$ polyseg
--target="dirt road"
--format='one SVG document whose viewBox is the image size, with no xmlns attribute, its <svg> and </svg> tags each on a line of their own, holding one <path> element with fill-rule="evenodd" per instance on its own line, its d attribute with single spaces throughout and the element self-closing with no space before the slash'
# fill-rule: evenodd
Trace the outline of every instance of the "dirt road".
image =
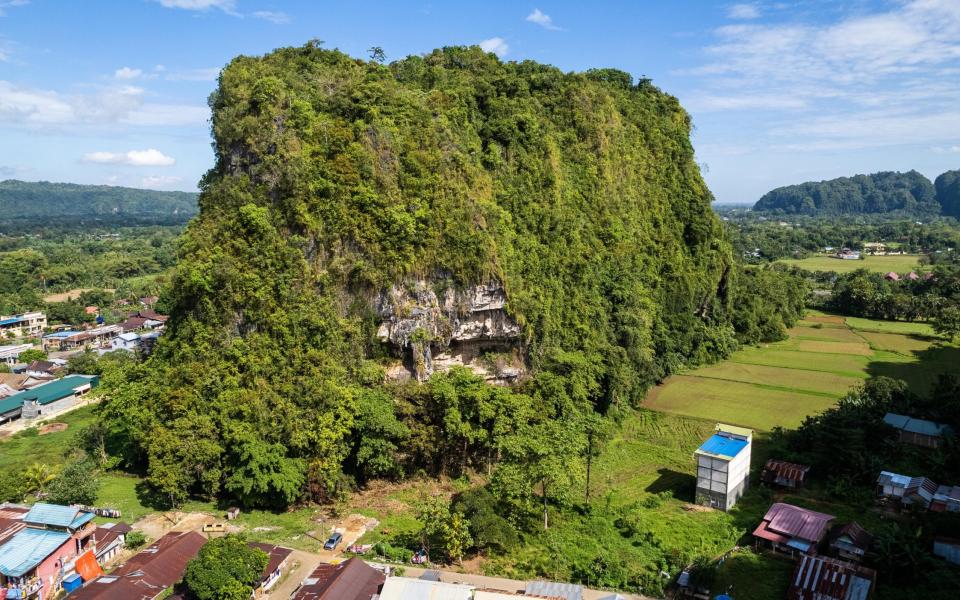
<svg viewBox="0 0 960 600">
<path fill-rule="evenodd" d="M 286 600 L 290 598 L 303 580 L 323 561 L 321 555 L 298 550 L 294 550 L 288 560 L 291 568 L 271 590 L 267 597 L 272 600 Z"/>
</svg>

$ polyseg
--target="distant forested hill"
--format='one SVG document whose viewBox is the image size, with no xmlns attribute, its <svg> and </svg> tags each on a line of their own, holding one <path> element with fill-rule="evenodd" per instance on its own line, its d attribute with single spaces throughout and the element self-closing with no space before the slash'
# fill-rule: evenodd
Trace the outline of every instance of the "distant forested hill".
<svg viewBox="0 0 960 600">
<path fill-rule="evenodd" d="M 944 215 L 960 218 L 960 169 L 946 172 L 937 177 L 935 181 L 935 187 L 938 201 L 941 206 L 941 211 Z"/>
<path fill-rule="evenodd" d="M 183 224 L 197 213 L 197 194 L 184 192 L 170 192 L 110 186 L 82 185 L 65 183 L 33 182 L 7 180 L 0 182 L 0 213 L 5 224 L 14 226 L 23 225 L 57 225 L 78 222 L 131 225 L 142 224 Z"/>
<path fill-rule="evenodd" d="M 900 213 L 912 215 L 935 215 L 941 212 L 934 185 L 924 176 L 915 170 L 904 173 L 896 172 L 881 172 L 870 175 L 859 175 L 818 182 L 810 182 L 778 188 L 766 193 L 756 204 L 754 210 L 787 214 L 804 214 L 815 215 Z"/>
</svg>

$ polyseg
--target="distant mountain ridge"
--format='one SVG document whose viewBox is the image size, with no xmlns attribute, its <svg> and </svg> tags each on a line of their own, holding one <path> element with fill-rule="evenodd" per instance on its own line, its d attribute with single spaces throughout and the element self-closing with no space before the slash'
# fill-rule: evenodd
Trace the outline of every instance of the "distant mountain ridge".
<svg viewBox="0 0 960 600">
<path fill-rule="evenodd" d="M 6 180 L 0 182 L 0 213 L 8 224 L 58 224 L 80 221 L 89 221 L 111 224 L 183 224 L 196 215 L 198 210 L 196 193 L 173 191 L 159 191 L 115 186 Z"/>
<path fill-rule="evenodd" d="M 940 214 L 951 216 L 960 216 L 960 171 L 950 171 L 937 178 L 937 186 L 915 169 L 904 173 L 888 171 L 815 182 L 809 182 L 777 188 L 764 195 L 754 206 L 755 211 L 783 214 L 830 215 L 851 214 L 878 214 L 897 213 L 906 215 L 929 216 Z"/>
</svg>

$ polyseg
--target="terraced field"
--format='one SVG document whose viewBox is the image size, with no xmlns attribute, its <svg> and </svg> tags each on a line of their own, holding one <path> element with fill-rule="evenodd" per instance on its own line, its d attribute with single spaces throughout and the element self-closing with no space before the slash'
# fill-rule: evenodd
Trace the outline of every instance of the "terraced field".
<svg viewBox="0 0 960 600">
<path fill-rule="evenodd" d="M 650 392 L 645 402 L 647 408 L 674 414 L 711 420 L 721 420 L 767 432 L 776 426 L 795 427 L 808 415 L 820 412 L 832 405 L 853 387 L 872 375 L 885 375 L 904 379 L 919 393 L 927 392 L 938 375 L 952 368 L 957 356 L 957 348 L 938 345 L 927 324 L 877 321 L 812 312 L 789 332 L 789 339 L 778 343 L 743 349 L 724 362 L 674 376 Z"/>
</svg>

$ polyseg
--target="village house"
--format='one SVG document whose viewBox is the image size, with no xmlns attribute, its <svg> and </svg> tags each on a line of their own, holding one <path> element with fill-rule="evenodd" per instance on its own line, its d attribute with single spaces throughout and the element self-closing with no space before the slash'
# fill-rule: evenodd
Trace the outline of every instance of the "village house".
<svg viewBox="0 0 960 600">
<path fill-rule="evenodd" d="M 952 564 L 956 565 L 960 565 L 960 540 L 942 536 L 938 536 L 934 539 L 933 554 L 946 560 Z"/>
<path fill-rule="evenodd" d="M 933 481 L 925 477 L 911 477 L 890 472 L 882 471 L 877 479 L 877 492 L 880 497 L 897 501 L 902 505 L 907 506 L 914 505 L 929 508 L 939 488 Z"/>
<path fill-rule="evenodd" d="M 829 535 L 831 551 L 839 558 L 858 562 L 862 560 L 873 541 L 873 536 L 855 521 L 841 526 L 835 526 Z"/>
<path fill-rule="evenodd" d="M 874 255 L 885 255 L 887 252 L 887 247 L 885 243 L 879 242 L 868 242 L 863 244 L 864 250 L 867 254 Z"/>
<path fill-rule="evenodd" d="M 766 483 L 773 484 L 792 489 L 803 487 L 807 474 L 810 470 L 810 466 L 774 459 L 769 459 L 765 464 L 761 476 L 761 480 Z"/>
<path fill-rule="evenodd" d="M 25 374 L 31 377 L 40 378 L 52 377 L 64 368 L 66 361 L 54 359 L 50 360 L 37 360 L 33 361 L 26 367 Z"/>
<path fill-rule="evenodd" d="M 861 253 L 847 248 L 844 248 L 833 257 L 844 260 L 859 260 L 861 257 Z"/>
<path fill-rule="evenodd" d="M 257 548 L 267 554 L 268 558 L 268 562 L 265 568 L 259 585 L 255 591 L 255 597 L 259 597 L 268 592 L 272 587 L 280 578 L 283 572 L 288 567 L 288 559 L 293 550 L 279 546 L 269 544 L 252 542 L 247 545 Z"/>
<path fill-rule="evenodd" d="M 48 413 L 61 411 L 75 405 L 78 399 L 97 386 L 100 379 L 96 376 L 73 374 L 17 393 L 0 400 L 0 423 L 19 418 L 35 418 Z"/>
<path fill-rule="evenodd" d="M 767 512 L 753 533 L 758 546 L 762 545 L 792 555 L 816 554 L 819 546 L 826 536 L 830 522 L 834 520 L 834 516 L 782 503 L 774 503 Z"/>
<path fill-rule="evenodd" d="M 892 272 L 888 272 L 885 276 L 885 279 L 889 281 L 898 281 L 900 280 L 900 276 L 896 273 L 891 271 Z"/>
<path fill-rule="evenodd" d="M 696 503 L 721 509 L 726 511 L 733 507 L 748 487 L 751 452 L 752 430 L 740 427 L 718 423 L 715 428 L 716 433 L 706 440 L 695 452 L 697 467 Z"/>
<path fill-rule="evenodd" d="M 101 565 L 105 565 L 115 558 L 124 547 L 126 534 L 132 531 L 132 527 L 124 522 L 108 523 L 99 526 L 94 532 L 94 536 L 96 544 L 95 556 L 97 560 Z"/>
<path fill-rule="evenodd" d="M 196 557 L 200 549 L 206 542 L 206 537 L 194 531 L 186 532 L 169 532 L 147 548 L 138 553 L 107 575 L 100 576 L 88 582 L 69 596 L 71 600 L 153 600 L 166 594 L 166 590 L 181 580 L 190 560 Z"/>
<path fill-rule="evenodd" d="M 787 600 L 867 600 L 874 585 L 877 573 L 872 570 L 852 563 L 824 557 L 810 556 L 802 556 L 791 579 L 787 595 Z"/>
<path fill-rule="evenodd" d="M 583 596 L 583 587 L 577 584 L 546 581 L 533 581 L 526 584 L 524 592 L 524 596 L 531 596 L 541 598 L 556 598 L 560 600 L 582 600 Z"/>
<path fill-rule="evenodd" d="M 93 549 L 94 514 L 69 507 L 37 502 L 21 518 L 22 526 L 0 546 L 0 588 L 15 589 L 22 598 L 41 600 L 52 598 L 60 591 L 64 577 L 73 573 L 78 558 Z"/>
<path fill-rule="evenodd" d="M 109 347 L 112 340 L 121 334 L 124 330 L 118 325 L 106 325 L 84 331 L 67 331 L 51 333 L 43 336 L 43 346 L 45 350 L 67 351 L 101 347 Z"/>
<path fill-rule="evenodd" d="M 930 510 L 934 512 L 960 512 L 960 486 L 954 486 L 940 485 L 934 494 L 933 499 L 930 505 Z"/>
<path fill-rule="evenodd" d="M 379 600 L 392 600 L 431 599 L 435 598 L 446 600 L 472 600 L 474 587 L 469 585 L 459 584 L 391 576 L 386 578 L 379 596 Z M 340 600 L 338 596 L 325 596 L 323 600 Z M 296 596 L 294 600 L 300 600 Z"/>
<path fill-rule="evenodd" d="M 353 557 L 342 563 L 336 564 L 321 564 L 301 583 L 291 600 L 369 600 L 377 596 L 386 579 L 384 574 L 370 566 L 357 557 Z"/>
<path fill-rule="evenodd" d="M 13 365 L 18 363 L 20 354 L 33 348 L 33 344 L 18 344 L 16 345 L 6 345 L 0 346 L 0 364 Z"/>
<path fill-rule="evenodd" d="M 4 316 L 0 316 L 0 339 L 8 338 L 32 336 L 40 335 L 47 326 L 47 318 L 45 313 L 37 311 L 15 315 Z"/>
<path fill-rule="evenodd" d="M 892 413 L 887 413 L 883 420 L 886 424 L 898 430 L 898 439 L 902 442 L 929 448 L 936 448 L 940 446 L 944 438 L 953 434 L 953 430 L 949 426 L 930 421 Z"/>
<path fill-rule="evenodd" d="M 112 340 L 110 350 L 123 350 L 133 352 L 137 351 L 141 345 L 141 336 L 132 332 L 124 332 Z"/>
</svg>

